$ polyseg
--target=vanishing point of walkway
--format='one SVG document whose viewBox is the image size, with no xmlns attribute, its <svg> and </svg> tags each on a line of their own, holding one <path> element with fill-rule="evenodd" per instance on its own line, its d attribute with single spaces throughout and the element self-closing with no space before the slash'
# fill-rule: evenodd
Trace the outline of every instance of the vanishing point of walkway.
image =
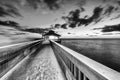
<svg viewBox="0 0 120 80">
<path fill-rule="evenodd" d="M 50 42 L 43 42 L 41 50 L 40 50 L 35 56 L 29 55 L 24 59 L 20 62 L 12 69 L 0 79 L 1 80 L 65 80 L 64 76 L 57 61 L 53 51 L 49 43 Z"/>
</svg>

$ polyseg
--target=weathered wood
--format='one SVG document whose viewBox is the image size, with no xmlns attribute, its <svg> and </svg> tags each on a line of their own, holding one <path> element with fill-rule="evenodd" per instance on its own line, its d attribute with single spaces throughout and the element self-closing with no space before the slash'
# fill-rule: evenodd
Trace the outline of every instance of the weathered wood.
<svg viewBox="0 0 120 80">
<path fill-rule="evenodd" d="M 76 80 L 120 80 L 120 73 L 114 70 L 99 63 L 93 60 L 78 53 L 68 48 L 53 41 L 51 41 L 52 46 L 54 47 L 53 50 L 57 52 L 55 54 L 59 55 L 58 57 L 62 55 L 63 56 L 65 57 L 61 57 L 65 64 L 66 60 L 70 60 L 71 63 L 69 64 L 71 65 L 69 70 L 74 74 L 72 74 L 75 78 L 76 76 Z M 73 69 L 75 70 L 73 67 L 74 64 L 74 67 L 78 67 L 77 68 L 76 70 L 79 70 L 79 73 L 78 72 L 78 71 L 73 71 Z M 75 72 L 78 73 L 78 75 L 75 75 Z"/>
<path fill-rule="evenodd" d="M 41 40 L 37 40 L 35 41 L 25 42 L 11 45 L 0 47 L 0 52 L 4 52 L 2 53 L 4 54 L 1 56 L 0 54 L 0 78 L 6 74 L 8 71 L 9 73 L 9 69 L 10 70 L 20 61 L 25 57 L 31 53 L 32 53 L 36 50 L 31 48 L 35 48 L 33 47 L 37 45 L 38 44 L 42 43 L 42 41 Z M 9 53 L 4 53 L 5 52 L 7 52 Z"/>
</svg>

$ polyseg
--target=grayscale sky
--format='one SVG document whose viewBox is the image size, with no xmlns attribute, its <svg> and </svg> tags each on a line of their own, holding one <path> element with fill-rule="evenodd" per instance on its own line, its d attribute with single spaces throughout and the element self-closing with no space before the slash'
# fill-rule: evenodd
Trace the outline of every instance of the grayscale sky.
<svg viewBox="0 0 120 80">
<path fill-rule="evenodd" d="M 17 13 L 15 17 L 7 16 L 4 17 L 4 20 L 8 20 L 8 19 L 17 21 L 18 22 L 25 25 L 32 26 L 40 26 L 42 27 L 43 25 L 47 25 L 59 22 L 59 24 L 62 20 L 61 21 L 61 16 L 62 16 L 69 13 L 71 10 L 78 9 L 83 6 L 87 4 L 89 8 L 87 12 L 87 13 L 91 15 L 92 11 L 91 7 L 95 6 L 93 5 L 98 5 L 100 1 L 101 4 L 103 2 L 99 0 L 87 0 L 89 1 L 85 0 L 0 0 L 0 6 L 6 10 L 9 6 L 10 10 L 16 11 L 15 12 Z"/>
<path fill-rule="evenodd" d="M 100 30 L 96 28 L 102 28 L 106 26 L 107 25 L 116 25 L 120 24 L 120 0 L 0 0 L 0 20 L 11 20 L 17 22 L 21 25 L 25 26 L 29 26 L 31 28 L 40 27 L 38 28 L 43 28 L 50 27 L 50 25 L 57 24 L 61 24 L 68 23 L 60 17 L 64 16 L 68 17 L 71 15 L 69 15 L 71 11 L 74 12 L 77 8 L 80 12 L 79 13 L 79 20 L 81 21 L 77 21 L 81 24 L 79 27 L 77 26 L 73 28 L 74 27 L 67 27 L 67 29 L 63 29 L 63 28 L 56 29 L 56 31 L 60 31 L 58 32 L 65 34 L 63 35 L 68 35 L 68 32 L 70 36 L 73 35 L 78 36 L 82 35 L 86 35 L 95 36 L 99 34 L 103 34 L 103 32 L 99 31 Z M 85 20 L 88 22 L 83 22 L 82 24 L 81 20 Z M 118 33 L 114 32 L 116 33 L 114 34 L 120 34 Z M 107 35 L 106 33 L 105 35 Z M 88 26 L 85 26 L 86 25 Z"/>
</svg>

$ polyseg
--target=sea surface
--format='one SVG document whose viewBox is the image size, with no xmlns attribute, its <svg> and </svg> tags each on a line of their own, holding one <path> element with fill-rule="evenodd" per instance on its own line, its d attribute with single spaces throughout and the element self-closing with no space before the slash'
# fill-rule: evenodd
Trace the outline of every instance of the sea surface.
<svg viewBox="0 0 120 80">
<path fill-rule="evenodd" d="M 61 44 L 70 48 L 80 53 L 81 54 L 82 54 L 98 62 L 102 63 L 102 64 L 107 66 L 119 72 L 120 72 L 120 39 L 62 39 L 62 40 Z"/>
</svg>

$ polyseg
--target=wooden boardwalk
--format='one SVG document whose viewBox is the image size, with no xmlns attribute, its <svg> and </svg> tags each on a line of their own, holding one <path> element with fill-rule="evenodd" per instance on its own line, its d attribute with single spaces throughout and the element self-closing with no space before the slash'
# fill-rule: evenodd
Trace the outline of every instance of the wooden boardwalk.
<svg viewBox="0 0 120 80">
<path fill-rule="evenodd" d="M 42 47 L 42 48 L 34 57 L 33 54 L 29 55 L 24 59 L 20 62 L 6 74 L 0 79 L 1 80 L 65 80 L 64 76 L 57 61 L 53 51 L 49 43 L 50 42 L 43 42 Z"/>
<path fill-rule="evenodd" d="M 25 48 L 19 49 L 23 51 L 21 51 L 17 52 L 21 55 L 16 56 L 18 57 L 22 56 L 22 59 L 16 59 L 12 58 L 18 63 L 7 71 L 3 76 L 1 72 L 1 76 L 0 80 L 120 80 L 120 73 L 112 69 L 101 64 L 97 62 L 70 49 L 62 45 L 51 40 L 51 46 L 49 42 L 50 41 L 38 41 L 30 45 L 29 45 Z M 8 66 L 5 67 L 9 67 L 9 60 L 6 64 L 8 65 Z M 9 48 L 4 48 L 7 49 Z M 15 54 L 17 54 L 16 52 Z M 12 63 L 14 63 L 13 61 Z M 17 49 L 17 46 L 16 47 Z M 17 60 L 20 60 L 18 61 Z"/>
</svg>

